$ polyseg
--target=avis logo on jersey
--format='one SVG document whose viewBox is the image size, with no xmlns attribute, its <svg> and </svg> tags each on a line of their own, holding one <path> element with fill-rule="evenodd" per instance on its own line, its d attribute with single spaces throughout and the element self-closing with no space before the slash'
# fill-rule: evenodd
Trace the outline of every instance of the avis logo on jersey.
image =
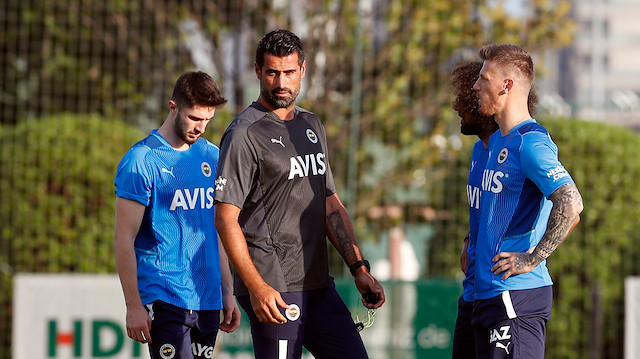
<svg viewBox="0 0 640 359">
<path fill-rule="evenodd" d="M 170 211 L 174 211 L 178 208 L 185 210 L 192 210 L 197 208 L 204 209 L 211 209 L 214 205 L 214 187 L 207 187 L 209 188 L 181 189 L 176 189 L 170 207 Z"/>
<path fill-rule="evenodd" d="M 307 154 L 303 156 L 297 155 L 299 156 L 290 157 L 290 170 L 288 178 L 290 181 L 296 177 L 302 178 L 311 175 L 317 176 L 318 175 L 324 175 L 326 171 L 325 157 L 324 153 L 317 153 L 315 154 Z"/>
</svg>

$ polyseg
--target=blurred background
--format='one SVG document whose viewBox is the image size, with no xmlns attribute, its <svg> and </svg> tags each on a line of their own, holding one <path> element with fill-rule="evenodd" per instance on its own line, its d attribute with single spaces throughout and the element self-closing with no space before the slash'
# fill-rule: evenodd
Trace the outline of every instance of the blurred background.
<svg viewBox="0 0 640 359">
<path fill-rule="evenodd" d="M 117 323 L 81 317 L 94 326 L 56 328 L 57 294 L 61 303 L 85 302 L 93 293 L 88 289 L 78 295 L 45 286 L 52 281 L 29 281 L 34 306 L 17 309 L 18 302 L 31 303 L 28 290 L 15 290 L 21 274 L 76 280 L 78 275 L 116 276 L 112 249 L 115 201 L 113 179 L 118 161 L 131 146 L 163 122 L 175 79 L 186 70 L 204 70 L 214 77 L 229 101 L 209 125 L 205 137 L 218 144 L 223 131 L 237 113 L 257 98 L 259 89 L 253 66 L 256 44 L 270 29 L 287 28 L 301 37 L 307 56 L 307 74 L 297 103 L 317 114 L 325 125 L 329 139 L 331 164 L 340 195 L 351 214 L 361 246 L 377 278 L 383 281 L 389 297 L 374 326 L 362 332 L 372 358 L 448 358 L 462 276 L 458 259 L 467 227 L 466 179 L 473 138 L 460 136 L 458 115 L 450 109 L 449 72 L 457 62 L 475 57 L 480 46 L 493 42 L 515 42 L 533 55 L 536 66 L 536 86 L 540 99 L 535 118 L 547 128 L 559 148 L 560 158 L 582 193 L 585 207 L 580 224 L 548 261 L 554 284 L 554 309 L 547 336 L 547 358 L 624 358 L 625 314 L 633 303 L 625 300 L 625 278 L 640 275 L 640 180 L 640 65 L 639 0 L 263 0 L 3 0 L 0 4 L 0 342 L 0 359 L 18 358 L 18 341 L 33 351 L 19 358 L 131 357 L 131 352 L 117 354 L 114 343 L 95 348 L 101 328 L 110 328 L 118 344 Z M 251 358 L 247 326 L 238 333 L 221 336 L 219 358 Z M 349 305 L 357 304 L 346 267 L 334 250 L 330 266 Z M 94 348 L 79 345 L 82 331 L 94 334 Z M 40 308 L 49 308 L 45 317 L 21 317 Z M 43 321 L 30 330 L 26 320 Z M 56 345 L 71 347 L 68 352 L 55 351 Z M 110 292 L 121 301 L 118 285 Z M 40 337 L 44 348 L 29 342 Z M 124 323 L 124 314 L 112 320 Z"/>
</svg>

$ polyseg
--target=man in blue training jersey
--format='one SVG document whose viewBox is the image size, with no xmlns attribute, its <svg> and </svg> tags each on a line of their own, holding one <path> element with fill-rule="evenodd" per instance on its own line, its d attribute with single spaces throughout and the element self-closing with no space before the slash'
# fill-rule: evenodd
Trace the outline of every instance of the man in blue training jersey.
<svg viewBox="0 0 640 359">
<path fill-rule="evenodd" d="M 327 237 L 348 265 L 364 305 L 371 309 L 380 307 L 385 301 L 383 288 L 369 272 L 369 265 L 360 252 L 349 216 L 336 192 L 328 155 L 325 129 L 317 115 L 294 104 L 306 69 L 305 55 L 300 39 L 288 30 L 277 30 L 266 34 L 258 44 L 255 60 L 255 71 L 260 83 L 260 97 L 233 120 L 223 136 L 216 188 L 216 226 L 235 271 L 235 293 L 240 304 L 249 317 L 256 359 L 299 359 L 305 346 L 317 359 L 332 358 L 364 359 L 368 357 L 358 329 L 347 307 L 336 290 L 328 265 Z"/>
<path fill-rule="evenodd" d="M 498 130 L 498 126 L 493 117 L 481 114 L 478 110 L 478 97 L 472 87 L 479 75 L 482 65 L 482 61 L 468 61 L 460 64 L 452 71 L 450 80 L 455 98 L 452 107 L 460 117 L 461 133 L 465 135 L 476 135 L 479 139 L 473 147 L 467 186 L 467 191 L 469 207 L 469 231 L 465 238 L 460 260 L 462 271 L 466 274 L 463 283 L 463 293 L 459 299 L 458 314 L 454 331 L 453 344 L 453 359 L 472 359 L 476 357 L 474 331 L 472 327 L 472 314 L 475 297 L 474 279 L 476 243 L 480 217 L 481 182 L 488 155 L 488 142 L 491 135 Z M 531 114 L 535 114 L 535 106 L 538 99 L 533 87 L 528 96 L 528 107 Z"/>
<path fill-rule="evenodd" d="M 453 341 L 453 359 L 475 359 L 475 339 L 471 321 L 474 299 L 474 287 L 475 253 L 480 206 L 481 178 L 488 154 L 487 148 L 488 138 L 499 128 L 491 116 L 486 116 L 479 113 L 477 103 L 478 99 L 472 87 L 478 76 L 482 63 L 481 61 L 461 63 L 452 71 L 450 80 L 455 97 L 452 107 L 460 117 L 461 133 L 465 135 L 475 135 L 479 137 L 473 148 L 467 186 L 467 191 L 469 207 L 469 231 L 465 238 L 460 260 L 462 271 L 466 274 L 463 283 L 463 291 L 458 303 L 458 315 L 455 327 Z"/>
<path fill-rule="evenodd" d="M 213 79 L 203 72 L 188 72 L 180 76 L 175 85 L 172 97 L 168 103 L 169 113 L 161 127 L 136 144 L 125 154 L 118 167 L 115 179 L 116 193 L 115 259 L 126 302 L 126 327 L 129 338 L 148 344 L 152 359 L 211 357 L 219 329 L 232 333 L 239 325 L 240 313 L 232 291 L 232 281 L 227 257 L 219 241 L 214 223 L 214 185 L 219 154 L 219 148 L 201 137 L 217 109 L 226 103 Z M 220 310 L 225 318 L 220 323 Z"/>
<path fill-rule="evenodd" d="M 491 44 L 480 49 L 480 57 L 484 60 L 480 75 L 473 88 L 478 93 L 480 113 L 493 116 L 500 129 L 489 138 L 489 154 L 482 178 L 481 214 L 476 248 L 475 299 L 473 318 L 478 358 L 544 358 L 546 322 L 550 319 L 552 302 L 552 282 L 546 266 L 546 259 L 563 241 L 578 222 L 583 206 L 581 197 L 571 177 L 558 160 L 557 147 L 545 129 L 532 118 L 526 103 L 534 80 L 533 61 L 528 53 L 514 44 Z"/>
</svg>

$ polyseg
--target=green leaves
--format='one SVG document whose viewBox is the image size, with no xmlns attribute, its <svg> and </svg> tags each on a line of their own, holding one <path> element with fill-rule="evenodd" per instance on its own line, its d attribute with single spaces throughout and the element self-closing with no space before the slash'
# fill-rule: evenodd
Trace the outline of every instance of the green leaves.
<svg viewBox="0 0 640 359">
<path fill-rule="evenodd" d="M 50 272 L 113 272 L 115 268 L 111 254 L 114 219 L 114 196 L 113 179 L 118 162 L 127 149 L 142 137 L 142 133 L 119 122 L 107 121 L 97 116 L 61 115 L 38 120 L 25 121 L 3 133 L 0 148 L 0 166 L 3 170 L 3 175 L 0 179 L 0 195 L 3 199 L 0 208 L 0 217 L 2 221 L 2 253 L 8 254 L 0 263 L 11 268 L 13 272 L 23 271 Z"/>
</svg>

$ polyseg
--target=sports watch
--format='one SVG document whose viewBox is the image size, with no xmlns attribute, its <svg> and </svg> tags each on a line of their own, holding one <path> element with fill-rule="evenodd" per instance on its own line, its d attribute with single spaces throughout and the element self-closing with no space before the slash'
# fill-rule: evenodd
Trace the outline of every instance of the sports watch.
<svg viewBox="0 0 640 359">
<path fill-rule="evenodd" d="M 362 266 L 363 266 L 366 268 L 369 273 L 370 271 L 370 265 L 368 260 L 364 259 L 363 260 L 359 260 L 350 265 L 349 268 L 350 272 L 352 276 L 356 276 L 355 275 L 356 270 Z"/>
</svg>

